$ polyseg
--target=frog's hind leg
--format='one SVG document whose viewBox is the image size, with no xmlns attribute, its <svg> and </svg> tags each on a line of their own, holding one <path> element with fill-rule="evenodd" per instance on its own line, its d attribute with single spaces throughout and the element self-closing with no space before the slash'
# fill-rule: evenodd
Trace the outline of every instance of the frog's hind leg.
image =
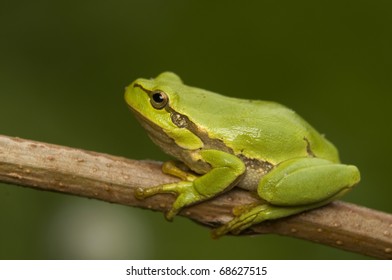
<svg viewBox="0 0 392 280">
<path fill-rule="evenodd" d="M 230 232 L 236 235 L 253 225 L 260 223 L 267 220 L 272 220 L 293 215 L 309 210 L 323 206 L 342 196 L 347 190 L 343 190 L 331 198 L 330 199 L 309 205 L 289 207 L 284 207 L 276 206 L 263 202 L 259 205 L 251 204 L 256 206 L 248 209 L 250 210 L 244 212 L 236 217 L 226 224 L 223 225 L 212 231 L 212 237 L 216 239 Z"/>
<path fill-rule="evenodd" d="M 260 201 L 260 204 L 253 207 L 244 207 L 244 211 L 237 216 L 231 221 L 213 231 L 213 237 L 218 237 L 230 232 L 237 234 L 243 230 L 255 224 L 268 220 L 277 219 L 295 214 L 324 205 L 340 197 L 359 181 L 359 173 L 357 167 L 334 163 L 326 160 L 315 158 L 298 158 L 282 162 L 261 179 L 258 188 L 258 195 L 265 201 Z"/>
</svg>

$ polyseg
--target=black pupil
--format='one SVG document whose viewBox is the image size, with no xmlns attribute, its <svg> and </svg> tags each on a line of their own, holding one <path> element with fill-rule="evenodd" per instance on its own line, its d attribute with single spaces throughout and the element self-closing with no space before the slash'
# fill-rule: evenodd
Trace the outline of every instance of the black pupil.
<svg viewBox="0 0 392 280">
<path fill-rule="evenodd" d="M 164 98 L 162 94 L 160 93 L 155 93 L 152 95 L 152 99 L 153 97 L 154 102 L 158 103 L 162 103 L 164 100 Z"/>
</svg>

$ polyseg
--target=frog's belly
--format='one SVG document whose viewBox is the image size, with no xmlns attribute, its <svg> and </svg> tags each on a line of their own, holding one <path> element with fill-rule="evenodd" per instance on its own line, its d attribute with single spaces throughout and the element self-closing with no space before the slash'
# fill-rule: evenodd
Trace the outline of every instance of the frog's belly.
<svg viewBox="0 0 392 280">
<path fill-rule="evenodd" d="M 260 161 L 258 160 L 248 159 L 242 156 L 238 156 L 242 159 L 246 166 L 246 171 L 244 175 L 238 183 L 237 186 L 243 189 L 253 191 L 257 190 L 258 185 L 262 177 L 270 171 L 273 167 L 273 165 L 267 162 Z"/>
</svg>

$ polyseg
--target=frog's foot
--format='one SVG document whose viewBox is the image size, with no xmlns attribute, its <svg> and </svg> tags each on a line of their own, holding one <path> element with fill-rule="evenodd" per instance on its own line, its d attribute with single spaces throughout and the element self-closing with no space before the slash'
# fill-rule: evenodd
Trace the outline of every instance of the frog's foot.
<svg viewBox="0 0 392 280">
<path fill-rule="evenodd" d="M 171 208 L 166 212 L 165 216 L 167 220 L 171 221 L 178 212 L 184 207 L 194 203 L 205 199 L 202 195 L 197 192 L 193 186 L 193 182 L 181 181 L 181 182 L 159 185 L 155 187 L 147 188 L 140 188 L 136 189 L 135 195 L 137 199 L 144 199 L 151 196 L 156 195 L 154 194 L 169 193 L 176 194 L 177 197 Z"/>
<path fill-rule="evenodd" d="M 309 208 L 305 206 L 301 207 L 280 207 L 274 206 L 267 204 L 261 204 L 255 206 L 244 212 L 226 224 L 223 225 L 212 231 L 212 238 L 216 239 L 228 233 L 232 233 L 236 235 L 253 225 L 257 224 L 266 220 L 270 220 L 279 218 L 299 213 Z"/>
<path fill-rule="evenodd" d="M 161 185 L 149 188 L 138 188 L 135 193 L 136 198 L 143 199 L 161 193 L 171 193 L 177 195 L 176 199 L 172 206 L 166 214 L 166 218 L 170 220 L 184 207 L 209 199 L 231 188 L 245 171 L 245 166 L 241 159 L 231 154 L 216 150 L 201 150 L 200 155 L 201 159 L 211 165 L 211 169 L 205 175 L 197 176 L 192 173 L 184 171 L 178 167 L 172 162 L 165 163 L 163 167 L 163 171 L 183 179 L 183 181 Z"/>
<path fill-rule="evenodd" d="M 166 161 L 162 166 L 162 171 L 167 174 L 177 177 L 183 180 L 179 182 L 159 185 L 154 187 L 148 188 L 140 188 L 136 189 L 135 196 L 138 199 L 144 199 L 151 196 L 162 193 L 169 193 L 177 195 L 176 201 L 173 204 L 171 208 L 165 215 L 167 220 L 172 220 L 175 215 L 184 207 L 188 205 L 198 201 L 203 200 L 203 197 L 195 190 L 193 182 L 195 180 L 199 177 L 194 174 L 184 170 L 179 167 L 180 162 L 172 161 Z"/>
<path fill-rule="evenodd" d="M 247 207 L 248 205 L 242 208 L 236 207 L 233 211 L 236 216 L 229 222 L 217 228 L 212 231 L 212 238 L 216 239 L 230 232 L 234 232 L 237 234 L 242 230 L 254 224 L 257 217 L 260 213 L 266 210 L 267 205 L 262 205 L 256 206 L 252 208 Z"/>
</svg>

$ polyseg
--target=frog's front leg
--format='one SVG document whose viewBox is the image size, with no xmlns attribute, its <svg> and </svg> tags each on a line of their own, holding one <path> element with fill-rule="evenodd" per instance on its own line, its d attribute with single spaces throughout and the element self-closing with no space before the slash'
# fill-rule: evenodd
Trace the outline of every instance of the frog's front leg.
<svg viewBox="0 0 392 280">
<path fill-rule="evenodd" d="M 235 185 L 245 171 L 245 165 L 239 158 L 231 154 L 217 150 L 204 150 L 200 151 L 200 159 L 211 165 L 211 170 L 205 174 L 199 177 L 194 176 L 182 171 L 175 167 L 170 162 L 163 167 L 165 172 L 180 177 L 183 181 L 167 184 L 160 185 L 150 188 L 138 188 L 135 195 L 138 199 L 143 199 L 150 196 L 161 193 L 173 193 L 178 195 L 171 208 L 165 215 L 168 220 L 171 220 L 183 207 L 212 198 L 218 194 L 229 189 Z"/>
<path fill-rule="evenodd" d="M 283 162 L 278 165 L 262 178 L 258 187 L 258 195 L 265 201 L 251 208 L 245 208 L 245 211 L 226 224 L 213 231 L 213 237 L 219 237 L 229 232 L 238 233 L 247 228 L 262 221 L 275 219 L 295 214 L 307 210 L 322 206 L 340 197 L 359 182 L 360 176 L 358 169 L 354 166 L 339 164 L 331 162 L 327 160 L 315 158 L 298 158 Z"/>
</svg>

